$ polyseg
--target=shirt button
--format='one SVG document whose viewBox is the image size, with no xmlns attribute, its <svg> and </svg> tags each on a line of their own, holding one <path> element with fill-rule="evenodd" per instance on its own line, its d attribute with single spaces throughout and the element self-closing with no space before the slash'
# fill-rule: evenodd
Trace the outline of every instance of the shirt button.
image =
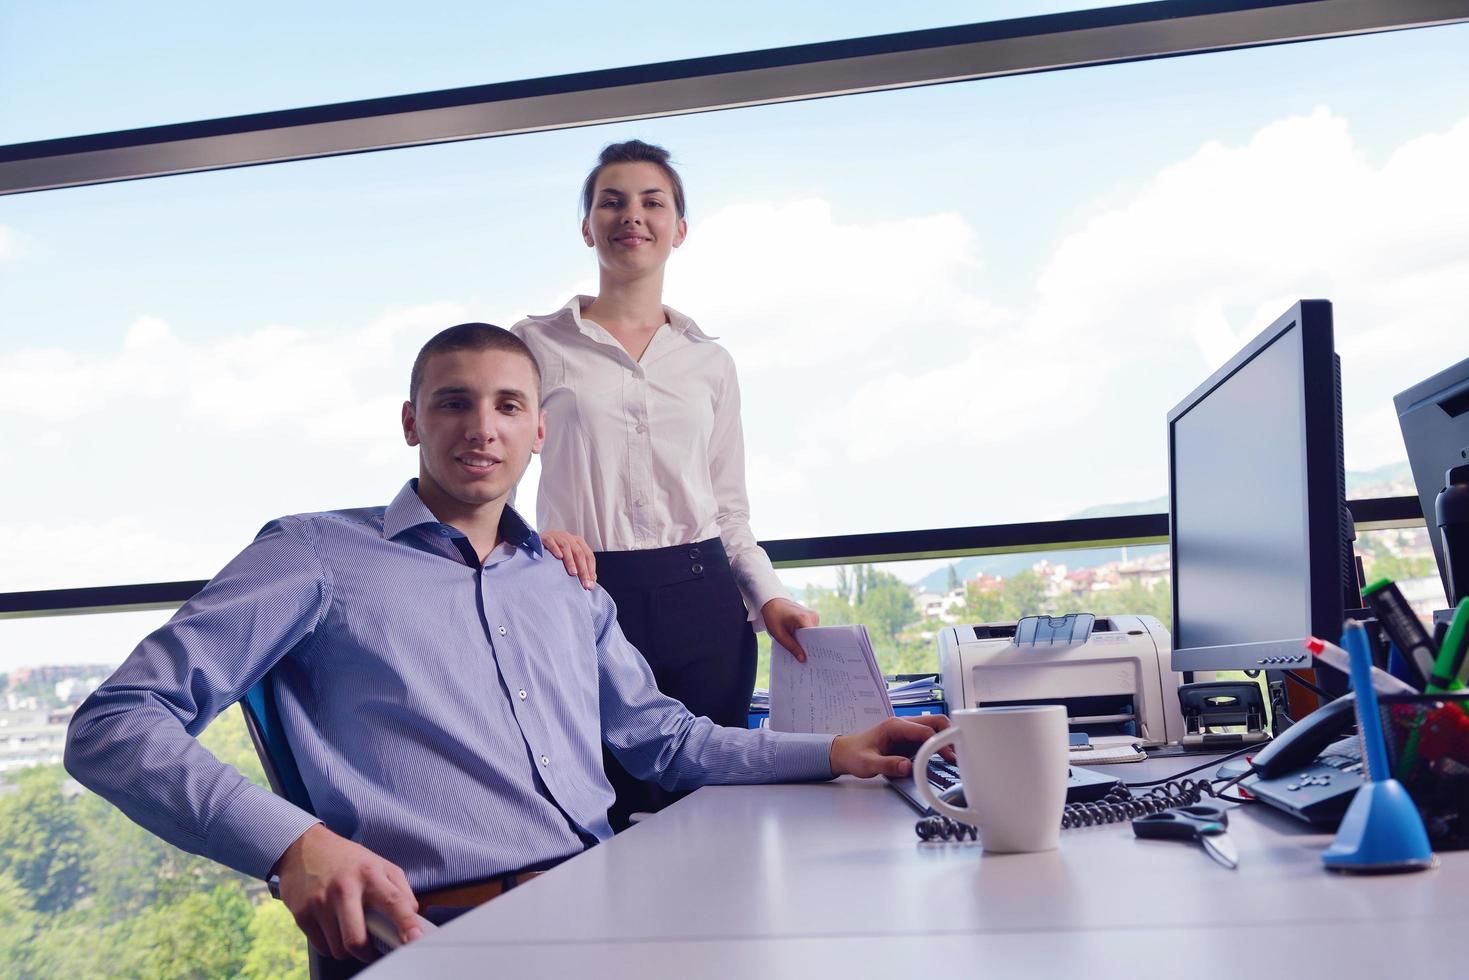
<svg viewBox="0 0 1469 980">
<path fill-rule="evenodd" d="M 527 700 L 527 693 L 524 689 L 518 690 L 518 695 L 521 700 Z"/>
<path fill-rule="evenodd" d="M 502 636 L 507 635 L 507 629 L 502 625 L 498 627 L 498 633 Z"/>
<path fill-rule="evenodd" d="M 647 430 L 647 426 L 640 423 L 636 427 L 635 431 L 639 434 L 644 434 Z"/>
<path fill-rule="evenodd" d="M 640 497 L 635 500 L 635 506 L 640 507 L 645 506 L 645 502 L 644 498 Z"/>
<path fill-rule="evenodd" d="M 550 761 L 548 756 L 544 755 L 540 756 L 540 761 L 543 767 L 549 766 Z"/>
</svg>

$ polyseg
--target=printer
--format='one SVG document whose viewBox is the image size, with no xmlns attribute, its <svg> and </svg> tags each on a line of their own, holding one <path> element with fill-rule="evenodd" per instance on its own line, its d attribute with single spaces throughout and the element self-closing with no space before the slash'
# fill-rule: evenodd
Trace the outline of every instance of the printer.
<svg viewBox="0 0 1469 980">
<path fill-rule="evenodd" d="M 946 627 L 939 633 L 939 654 L 943 689 L 950 709 L 1023 704 L 1060 704 L 1066 707 L 1071 728 L 1094 737 L 1126 735 L 1145 747 L 1180 742 L 1185 733 L 1178 695 L 1178 676 L 1171 668 L 1171 637 L 1155 617 L 1123 615 L 1102 617 L 1076 613 L 1058 617 L 1036 616 L 1017 621 Z"/>
</svg>

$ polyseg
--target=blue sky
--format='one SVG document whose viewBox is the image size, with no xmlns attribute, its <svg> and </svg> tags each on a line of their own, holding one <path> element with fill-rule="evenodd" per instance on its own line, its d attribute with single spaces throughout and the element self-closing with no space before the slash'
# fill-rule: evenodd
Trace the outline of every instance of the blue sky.
<svg viewBox="0 0 1469 980">
<path fill-rule="evenodd" d="M 426 335 L 461 318 L 504 322 L 552 308 L 594 281 L 595 267 L 576 233 L 576 187 L 602 143 L 635 135 L 671 146 L 690 188 L 692 236 L 670 269 L 668 299 L 722 338 L 741 366 L 756 534 L 773 537 L 1048 519 L 1098 503 L 1162 495 L 1165 412 L 1247 337 L 1303 295 L 1334 299 L 1347 388 L 1348 462 L 1363 469 L 1401 456 L 1389 407 L 1392 393 L 1469 352 L 1456 311 L 1469 304 L 1469 229 L 1460 174 L 1469 163 L 1469 27 L 1451 27 L 979 82 L 0 198 L 0 470 L 42 477 L 13 483 L 0 549 L 18 557 L 0 590 L 206 577 L 276 514 L 385 501 L 414 467 L 393 431 L 406 363 Z M 392 23 L 389 5 L 251 6 L 248 16 L 157 4 L 124 14 L 115 4 L 68 4 L 0 7 L 0 140 L 49 136 L 967 21 L 974 5 L 851 3 L 835 24 L 832 5 L 741 4 L 738 18 L 667 4 L 555 8 L 491 17 L 480 6 Z M 1080 468 L 1062 477 L 1026 463 L 1059 448 Z M 994 4 L 995 15 L 1037 12 L 1036 6 Z M 589 20 L 569 37 L 549 25 Z"/>
</svg>

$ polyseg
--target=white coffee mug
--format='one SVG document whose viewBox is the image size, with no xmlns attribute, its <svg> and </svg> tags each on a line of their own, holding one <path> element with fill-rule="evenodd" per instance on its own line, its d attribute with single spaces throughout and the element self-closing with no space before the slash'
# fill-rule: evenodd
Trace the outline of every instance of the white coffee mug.
<svg viewBox="0 0 1469 980">
<path fill-rule="evenodd" d="M 950 715 L 951 726 L 933 736 L 919 749 L 913 761 L 918 791 L 934 810 L 953 819 L 979 828 L 980 843 L 987 852 L 1018 853 L 1051 850 L 1057 848 L 1067 788 L 1069 756 L 1067 714 L 1061 705 L 987 707 L 957 710 Z M 962 809 L 937 799 L 925 774 L 930 757 L 949 743 L 955 746 L 967 807 Z"/>
</svg>

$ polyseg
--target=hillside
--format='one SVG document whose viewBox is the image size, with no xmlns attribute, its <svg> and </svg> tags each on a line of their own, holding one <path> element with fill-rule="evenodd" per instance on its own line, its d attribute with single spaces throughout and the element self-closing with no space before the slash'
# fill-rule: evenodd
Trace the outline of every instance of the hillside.
<svg viewBox="0 0 1469 980">
<path fill-rule="evenodd" d="M 1122 560 L 1124 551 L 1119 548 L 1076 549 L 1053 552 L 978 556 L 961 559 L 953 564 L 960 581 L 984 574 L 1000 577 L 1007 577 L 1029 568 L 1042 557 L 1072 569 L 1097 567 Z M 1373 497 L 1415 493 L 1409 465 L 1404 461 L 1364 471 L 1347 471 L 1346 488 L 1349 497 Z M 1097 505 L 1070 515 L 1067 519 L 1082 519 L 1168 512 L 1168 498 L 1164 496 L 1147 500 Z M 941 592 L 947 588 L 948 570 L 945 566 L 911 584 L 925 591 Z M 1165 545 L 1127 547 L 1127 559 L 1134 560 L 1166 551 Z"/>
</svg>

